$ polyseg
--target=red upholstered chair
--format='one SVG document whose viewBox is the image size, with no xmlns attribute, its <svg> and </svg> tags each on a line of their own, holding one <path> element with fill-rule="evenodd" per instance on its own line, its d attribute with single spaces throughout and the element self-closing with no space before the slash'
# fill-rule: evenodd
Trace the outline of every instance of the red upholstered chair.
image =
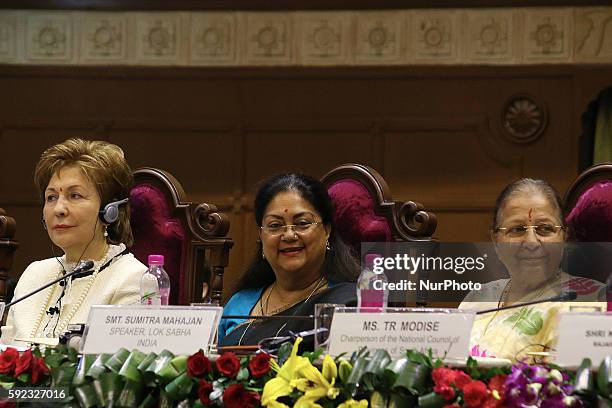
<svg viewBox="0 0 612 408">
<path fill-rule="evenodd" d="M 131 222 L 135 242 L 131 250 L 140 261 L 146 264 L 148 254 L 160 254 L 165 256 L 165 268 L 170 277 L 171 283 L 170 303 L 184 305 L 193 302 L 220 302 L 223 285 L 223 272 L 228 263 L 230 249 L 234 242 L 226 236 L 229 229 L 229 221 L 226 216 L 217 212 L 215 205 L 204 203 L 196 204 L 189 202 L 181 185 L 170 173 L 154 168 L 141 168 L 134 172 L 135 184 L 130 194 Z"/>
<path fill-rule="evenodd" d="M 569 240 L 583 242 L 612 242 L 612 163 L 593 165 L 578 176 L 566 194 L 564 199 L 567 211 L 566 222 L 568 228 Z M 591 278 L 605 282 L 612 269 L 611 258 L 601 248 L 595 253 L 588 253 L 582 257 L 582 263 L 579 267 L 580 276 Z M 598 249 L 595 245 L 583 247 L 583 252 L 594 251 Z M 605 261 L 600 257 L 605 256 Z"/>
<path fill-rule="evenodd" d="M 8 272 L 12 265 L 14 253 L 19 245 L 17 241 L 14 240 L 16 229 L 16 221 L 11 217 L 7 216 L 4 209 L 0 208 L 0 301 L 7 302 L 11 300 L 7 298 L 7 289 L 6 282 L 8 278 Z M 13 296 L 8 293 L 9 298 Z"/>
<path fill-rule="evenodd" d="M 437 225 L 436 217 L 433 213 L 427 212 L 421 204 L 412 201 L 400 202 L 393 200 L 388 186 L 383 177 L 375 170 L 367 166 L 358 164 L 345 164 L 333 169 L 322 177 L 322 181 L 328 188 L 329 193 L 336 207 L 336 213 L 335 224 L 343 239 L 359 254 L 361 242 L 430 241 Z"/>
</svg>

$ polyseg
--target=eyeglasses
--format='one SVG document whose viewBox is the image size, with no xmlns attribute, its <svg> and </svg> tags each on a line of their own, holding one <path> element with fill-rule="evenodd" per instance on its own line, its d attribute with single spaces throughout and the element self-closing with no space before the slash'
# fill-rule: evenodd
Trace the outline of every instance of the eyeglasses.
<svg viewBox="0 0 612 408">
<path fill-rule="evenodd" d="M 287 228 L 291 228 L 294 233 L 301 234 L 305 234 L 312 230 L 318 225 L 322 224 L 322 222 L 312 222 L 304 221 L 297 224 L 290 224 L 286 225 L 274 223 L 260 227 L 262 231 L 266 233 L 271 236 L 277 236 L 287 232 Z"/>
<path fill-rule="evenodd" d="M 561 230 L 565 230 L 565 226 L 557 225 L 541 224 L 536 225 L 521 225 L 509 227 L 498 227 L 493 230 L 495 233 L 502 232 L 507 237 L 514 238 L 518 238 L 524 236 L 528 230 L 532 229 L 540 237 L 552 237 L 559 233 Z"/>
</svg>

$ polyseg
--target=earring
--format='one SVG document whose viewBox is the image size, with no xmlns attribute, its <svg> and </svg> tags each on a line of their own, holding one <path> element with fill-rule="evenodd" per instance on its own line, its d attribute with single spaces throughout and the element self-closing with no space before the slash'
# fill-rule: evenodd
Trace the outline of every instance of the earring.
<svg viewBox="0 0 612 408">
<path fill-rule="evenodd" d="M 328 240 L 326 242 L 326 249 L 327 251 L 331 251 L 331 247 Z"/>
<path fill-rule="evenodd" d="M 265 261 L 266 257 L 265 259 L 265 255 L 262 250 L 262 259 L 264 259 Z"/>
<path fill-rule="evenodd" d="M 104 237 L 108 237 L 108 230 L 107 232 L 108 226 L 106 225 L 104 225 L 104 234 L 103 232 Z"/>
</svg>

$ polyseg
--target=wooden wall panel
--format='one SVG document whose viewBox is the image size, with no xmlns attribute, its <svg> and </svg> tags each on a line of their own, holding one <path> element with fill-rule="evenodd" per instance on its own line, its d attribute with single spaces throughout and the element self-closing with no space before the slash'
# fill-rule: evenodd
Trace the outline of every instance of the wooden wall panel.
<svg viewBox="0 0 612 408">
<path fill-rule="evenodd" d="M 28 67 L 17 69 L 0 66 L 0 206 L 18 221 L 17 239 L 22 243 L 17 253 L 12 274 L 17 277 L 30 261 L 50 256 L 49 243 L 40 225 L 41 209 L 32 184 L 32 172 L 38 156 L 47 146 L 73 136 L 106 139 L 123 147 L 132 167 L 157 166 L 172 172 L 182 183 L 193 201 L 209 201 L 227 213 L 232 223 L 230 233 L 235 242 L 225 280 L 228 292 L 252 258 L 258 231 L 253 219 L 251 203 L 256 182 L 271 174 L 296 169 L 319 177 L 334 166 L 348 161 L 372 165 L 384 175 L 396 200 L 417 200 L 439 215 L 438 239 L 456 241 L 487 240 L 493 200 L 504 185 L 520 176 L 548 178 L 562 193 L 577 173 L 577 142 L 580 131 L 580 115 L 601 89 L 612 85 L 612 67 L 565 66 L 525 67 L 457 67 L 339 68 L 304 69 L 284 68 L 223 70 L 156 68 L 73 68 Z M 500 124 L 501 110 L 508 97 L 525 92 L 547 107 L 550 122 L 538 140 L 528 144 L 514 144 L 503 135 Z"/>
</svg>

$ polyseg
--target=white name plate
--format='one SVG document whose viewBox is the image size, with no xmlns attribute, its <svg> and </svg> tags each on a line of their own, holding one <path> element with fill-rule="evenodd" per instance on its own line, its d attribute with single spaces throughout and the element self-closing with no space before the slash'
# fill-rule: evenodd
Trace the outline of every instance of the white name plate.
<svg viewBox="0 0 612 408">
<path fill-rule="evenodd" d="M 356 308 L 339 308 L 334 313 L 330 329 L 329 344 L 329 354 L 335 356 L 344 352 L 349 354 L 365 346 L 371 349 L 385 349 L 393 356 L 398 356 L 402 354 L 408 349 L 414 349 L 426 353 L 431 349 L 434 357 L 465 359 L 469 354 L 470 334 L 474 318 L 474 313 L 455 309 L 421 309 L 417 312 L 365 312 Z"/>
<path fill-rule="evenodd" d="M 587 357 L 591 359 L 593 367 L 598 366 L 605 357 L 612 354 L 612 313 L 581 313 L 561 312 L 558 328 L 559 338 L 557 346 L 556 364 L 566 367 L 575 367 L 581 364 L 583 358 Z"/>
<path fill-rule="evenodd" d="M 222 311 L 222 307 L 194 306 L 92 306 L 88 318 L 88 325 L 85 333 L 82 353 L 87 354 L 112 353 L 123 347 L 129 350 L 137 349 L 143 352 L 154 352 L 158 353 L 165 349 L 177 354 L 191 354 L 201 348 L 206 349 L 214 342 L 217 327 Z"/>
</svg>

